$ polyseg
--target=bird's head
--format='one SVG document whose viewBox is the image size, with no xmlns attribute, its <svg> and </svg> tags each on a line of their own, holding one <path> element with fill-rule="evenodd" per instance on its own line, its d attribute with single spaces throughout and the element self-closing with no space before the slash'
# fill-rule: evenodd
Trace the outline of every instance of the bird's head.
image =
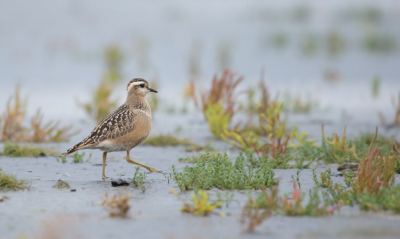
<svg viewBox="0 0 400 239">
<path fill-rule="evenodd" d="M 134 78 L 128 83 L 127 88 L 128 96 L 131 95 L 145 96 L 148 92 L 152 92 L 157 93 L 157 91 L 149 87 L 149 85 L 147 81 L 141 78 Z"/>
</svg>

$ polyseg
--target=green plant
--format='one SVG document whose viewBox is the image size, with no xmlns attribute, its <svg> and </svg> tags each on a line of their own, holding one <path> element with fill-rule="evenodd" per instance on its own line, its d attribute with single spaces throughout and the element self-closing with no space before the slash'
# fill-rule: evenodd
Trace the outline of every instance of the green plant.
<svg viewBox="0 0 400 239">
<path fill-rule="evenodd" d="M 357 177 L 355 177 L 352 187 L 355 193 L 361 194 L 365 191 L 372 195 L 374 194 L 379 195 L 381 187 L 390 188 L 394 184 L 394 180 L 396 161 L 396 156 L 389 156 L 389 153 L 384 154 L 379 152 L 376 146 L 374 150 L 371 145 L 368 156 L 364 156 L 360 163 L 357 173 Z"/>
<path fill-rule="evenodd" d="M 210 90 L 202 93 L 198 96 L 199 95 L 193 92 L 192 96 L 196 106 L 201 109 L 209 125 L 211 131 L 215 136 L 220 137 L 221 130 L 223 130 L 229 126 L 231 119 L 236 111 L 235 107 L 237 94 L 236 95 L 235 91 L 238 85 L 243 79 L 243 77 L 239 77 L 238 79 L 234 80 L 234 73 L 229 70 L 224 70 L 220 78 L 216 74 L 214 77 L 212 82 L 212 86 Z"/>
<path fill-rule="evenodd" d="M 333 201 L 326 197 L 322 197 L 322 201 L 319 192 L 319 188 L 317 187 L 309 191 L 308 203 L 303 203 L 305 198 L 301 192 L 301 190 L 297 188 L 298 182 L 293 178 L 293 190 L 290 197 L 289 195 L 279 196 L 277 187 L 272 188 L 270 193 L 265 188 L 261 188 L 262 192 L 254 199 L 250 195 L 248 201 L 242 210 L 241 222 L 244 226 L 245 231 L 251 231 L 262 222 L 274 214 L 280 214 L 290 216 L 323 216 L 331 214 L 341 206 L 333 206 Z"/>
<path fill-rule="evenodd" d="M 273 185 L 277 182 L 274 178 L 274 172 L 268 164 L 261 164 L 259 168 L 245 167 L 246 158 L 242 153 L 236 159 L 235 163 L 230 162 L 226 154 L 223 156 L 219 154 L 212 156 L 207 152 L 206 154 L 202 154 L 195 164 L 192 166 L 186 166 L 182 172 L 177 172 L 174 165 L 172 167 L 173 172 L 172 177 L 177 183 L 181 191 L 193 189 L 209 189 L 213 188 L 226 189 L 257 189 L 263 187 L 268 187 Z"/>
<path fill-rule="evenodd" d="M 385 210 L 391 211 L 395 213 L 400 214 L 400 206 L 399 202 L 400 198 L 400 186 L 399 184 L 391 188 L 383 187 L 380 191 L 380 195 L 374 194 L 370 194 L 366 191 L 361 194 L 357 196 L 357 201 L 361 210 L 369 211 L 370 210 L 374 211 Z"/>
<path fill-rule="evenodd" d="M 329 214 L 331 214 L 340 207 L 335 206 L 328 209 L 331 204 L 332 203 L 328 201 L 324 201 L 321 207 L 321 199 L 318 193 L 318 187 L 314 188 L 314 190 L 309 190 L 309 198 L 307 203 L 304 207 L 303 202 L 304 198 L 301 193 L 301 190 L 297 188 L 295 180 L 293 180 L 293 188 L 292 197 L 290 200 L 288 195 L 286 195 L 280 199 L 282 203 L 281 208 L 283 214 L 290 216 L 323 216 Z"/>
<path fill-rule="evenodd" d="M 0 190 L 7 190 L 5 191 L 11 190 L 15 190 L 13 191 L 19 190 L 23 190 L 28 188 L 27 182 L 24 180 L 19 180 L 13 175 L 7 174 L 0 169 Z"/>
<path fill-rule="evenodd" d="M 313 178 L 316 185 L 323 188 L 330 188 L 332 186 L 333 182 L 330 176 L 331 172 L 330 168 L 329 168 L 324 172 L 320 173 L 320 183 L 317 178 L 316 171 L 315 173 L 316 168 L 313 168 L 312 174 L 313 172 Z"/>
<path fill-rule="evenodd" d="M 245 206 L 243 207 L 240 221 L 243 226 L 243 231 L 252 231 L 264 221 L 273 215 L 273 213 L 277 211 L 279 207 L 278 192 L 277 187 L 273 187 L 270 193 L 264 188 L 261 188 L 262 192 L 255 200 L 250 196 Z"/>
<path fill-rule="evenodd" d="M 147 190 L 146 189 L 144 185 L 145 174 L 141 172 L 139 174 L 139 171 L 140 167 L 136 167 L 136 170 L 133 178 L 131 182 L 136 186 L 134 187 L 140 187 L 140 189 L 141 189 L 143 193 Z"/>
<path fill-rule="evenodd" d="M 61 163 L 67 163 L 66 156 L 61 156 Z M 56 157 L 57 162 L 60 162 L 58 157 Z"/>
<path fill-rule="evenodd" d="M 37 148 L 24 145 L 24 146 L 16 144 L 13 144 L 9 142 L 5 142 L 3 151 L 1 155 L 9 157 L 42 157 L 48 155 L 56 155 L 56 153 L 42 148 Z"/>
<path fill-rule="evenodd" d="M 177 160 L 181 163 L 191 163 L 193 164 L 197 162 L 200 158 L 205 159 L 203 155 L 202 157 L 203 154 L 200 155 L 192 156 L 185 158 L 180 158 Z M 211 153 L 209 158 L 217 157 L 216 156 L 216 155 L 214 152 L 212 155 Z M 224 160 L 229 161 L 231 160 L 228 158 L 224 158 Z M 208 152 L 210 151 L 205 151 Z"/>
<path fill-rule="evenodd" d="M 198 190 L 191 194 L 192 200 L 193 201 L 192 205 L 187 202 L 181 198 L 178 192 L 173 188 L 171 188 L 171 190 L 183 203 L 184 204 L 180 209 L 182 212 L 189 213 L 196 216 L 206 216 L 214 212 L 215 209 L 220 207 L 223 205 L 221 201 L 218 201 L 214 203 L 209 202 L 209 196 L 206 192 L 202 190 Z M 217 215 L 221 216 L 225 215 L 221 213 L 217 213 Z"/>
<path fill-rule="evenodd" d="M 359 161 L 360 159 L 356 152 L 355 144 L 351 142 L 346 141 L 346 126 L 344 129 L 342 137 L 342 140 L 340 140 L 339 136 L 336 134 L 333 135 L 331 140 L 326 137 L 324 131 L 324 125 L 322 125 L 322 137 L 323 141 L 321 146 L 323 149 L 325 153 L 325 161 L 328 162 L 340 163 L 350 161 Z"/>
<path fill-rule="evenodd" d="M 82 152 L 82 154 L 76 153 L 74 153 L 73 157 L 73 161 L 71 162 L 76 163 L 82 163 L 84 162 L 84 158 L 85 152 Z M 87 162 L 91 159 L 91 155 L 92 155 L 91 153 L 86 161 Z M 62 162 L 64 163 L 64 161 L 62 158 Z"/>
<path fill-rule="evenodd" d="M 307 168 L 318 158 L 318 154 L 316 146 L 311 142 L 307 141 L 295 148 L 291 148 L 289 153 L 294 160 L 295 162 L 294 168 L 303 169 Z"/>
</svg>

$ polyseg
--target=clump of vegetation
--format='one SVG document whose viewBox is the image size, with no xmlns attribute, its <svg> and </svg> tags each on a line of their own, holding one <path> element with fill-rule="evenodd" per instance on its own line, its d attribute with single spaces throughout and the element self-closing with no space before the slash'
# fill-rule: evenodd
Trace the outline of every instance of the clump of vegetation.
<svg viewBox="0 0 400 239">
<path fill-rule="evenodd" d="M 378 211 L 382 210 L 391 211 L 395 213 L 400 214 L 400 204 L 398 203 L 400 199 L 400 184 L 399 184 L 389 189 L 385 187 L 382 188 L 379 195 L 375 194 L 370 195 L 367 191 L 357 196 L 357 201 L 361 210 L 372 211 Z"/>
<path fill-rule="evenodd" d="M 211 146 L 207 145 L 203 147 L 197 144 L 191 140 L 190 139 L 182 138 L 178 138 L 170 134 L 165 135 L 159 134 L 161 135 L 153 136 L 147 138 L 143 145 L 149 145 L 159 147 L 180 146 L 184 146 L 187 152 L 188 151 L 193 151 L 210 150 L 214 150 Z"/>
<path fill-rule="evenodd" d="M 119 47 L 115 46 L 109 46 L 106 50 L 105 54 L 106 64 L 106 71 L 103 76 L 101 80 L 99 85 L 93 94 L 93 97 L 91 101 L 83 104 L 79 103 L 79 104 L 86 112 L 89 116 L 97 122 L 99 122 L 116 108 L 118 100 L 110 100 L 111 96 L 116 87 L 122 80 L 121 73 L 121 65 L 123 56 Z"/>
<path fill-rule="evenodd" d="M 273 215 L 274 212 L 276 212 L 279 206 L 278 203 L 278 191 L 277 187 L 273 187 L 270 194 L 265 188 L 261 188 L 263 196 L 262 199 L 260 195 L 255 201 L 251 196 L 245 206 L 243 207 L 240 221 L 243 226 L 243 231 L 252 231 L 264 221 Z"/>
<path fill-rule="evenodd" d="M 313 168 L 312 174 L 313 172 L 313 178 L 316 185 L 323 188 L 328 188 L 332 186 L 333 182 L 330 176 L 331 172 L 330 168 L 328 168 L 324 173 L 323 171 L 320 175 L 320 180 L 319 182 L 317 178 L 316 171 L 315 173 L 316 168 Z"/>
<path fill-rule="evenodd" d="M 196 105 L 202 110 L 207 122 L 208 122 L 211 131 L 215 136 L 220 137 L 222 131 L 228 128 L 230 124 L 232 118 L 237 109 L 235 109 L 235 106 L 237 94 L 236 95 L 235 90 L 238 85 L 243 79 L 243 77 L 239 77 L 239 78 L 235 80 L 235 76 L 233 72 L 229 70 L 225 70 L 219 79 L 218 76 L 214 76 L 211 89 L 207 92 L 203 92 L 199 97 L 195 94 L 193 94 L 193 98 Z"/>
<path fill-rule="evenodd" d="M 351 189 L 346 190 L 340 185 L 337 184 L 329 186 L 328 191 L 331 197 L 334 202 L 340 202 L 343 204 L 353 205 L 355 203 L 359 205 L 360 209 L 365 210 L 388 210 L 399 213 L 397 203 L 400 199 L 399 187 L 394 187 L 396 164 L 396 160 L 399 160 L 399 156 L 394 146 L 393 145 L 394 154 L 380 152 L 378 147 L 373 147 L 374 140 L 371 144 L 368 153 L 363 154 L 356 176 L 349 172 L 344 172 L 346 185 Z"/>
<path fill-rule="evenodd" d="M 13 144 L 9 142 L 4 143 L 4 147 L 3 151 L 0 155 L 8 157 L 43 157 L 47 155 L 55 155 L 55 153 L 45 149 L 41 148 L 32 147 L 24 145 L 24 146 L 16 144 Z"/>
<path fill-rule="evenodd" d="M 327 209 L 333 204 L 329 201 L 323 200 L 321 207 L 321 199 L 318 191 L 318 187 L 314 188 L 315 189 L 309 191 L 309 198 L 307 203 L 304 207 L 303 202 L 304 198 L 301 193 L 301 189 L 298 189 L 295 180 L 293 180 L 293 188 L 292 197 L 290 200 L 288 194 L 280 198 L 280 200 L 282 203 L 280 208 L 285 215 L 292 216 L 322 216 L 330 214 L 334 214 L 332 213 L 340 207 L 336 206 Z"/>
<path fill-rule="evenodd" d="M 73 157 L 73 161 L 71 162 L 76 163 L 83 163 L 84 161 L 85 152 L 82 152 L 82 154 L 76 153 L 74 153 Z M 88 162 L 91 158 L 91 154 L 92 156 L 91 152 L 87 160 L 85 161 Z"/>
<path fill-rule="evenodd" d="M 282 159 L 286 159 L 288 154 L 289 140 L 291 148 L 302 144 L 306 141 L 307 133 L 298 134 L 296 126 L 289 134 L 286 124 L 286 120 L 282 119 L 281 114 L 283 103 L 271 100 L 266 85 L 261 81 L 258 88 L 260 91 L 260 99 L 257 104 L 251 103 L 254 99 L 254 91 L 248 91 L 248 104 L 249 108 L 241 107 L 237 104 L 236 99 L 238 94 L 235 89 L 243 79 L 242 77 L 235 80 L 234 74 L 230 71 L 226 69 L 220 78 L 214 77 L 212 86 L 210 90 L 201 94 L 201 104 L 197 98 L 199 97 L 194 97 L 196 105 L 200 105 L 212 133 L 232 146 L 242 151 L 247 150 L 252 150 L 259 156 L 267 156 L 272 161 L 278 158 Z M 232 118 L 239 109 L 251 114 L 256 114 L 258 118 L 258 125 L 241 124 L 231 127 Z"/>
<path fill-rule="evenodd" d="M 365 151 L 368 155 L 371 144 L 376 147 L 383 152 L 391 152 L 394 142 L 394 138 L 389 139 L 382 136 L 378 136 L 378 128 L 376 128 L 375 134 L 366 134 L 362 135 L 358 138 L 353 140 L 347 140 L 346 133 L 346 126 L 343 132 L 342 139 L 336 134 L 333 135 L 332 138 L 326 138 L 324 131 L 324 125 L 322 125 L 322 145 L 319 151 L 322 153 L 324 161 L 328 163 L 360 162 Z"/>
<path fill-rule="evenodd" d="M 395 114 L 393 122 L 389 125 L 393 126 L 398 127 L 400 126 L 400 93 L 399 93 L 398 97 L 398 101 L 397 103 L 393 97 L 392 100 L 392 104 L 395 109 Z M 385 118 L 381 112 L 379 115 L 382 124 L 385 125 L 387 124 L 387 122 Z"/>
<path fill-rule="evenodd" d="M 385 53 L 389 53 L 393 52 L 396 48 L 396 40 L 394 36 L 389 35 L 385 35 L 381 36 L 375 33 L 376 34 L 370 34 L 366 35 L 364 41 L 364 45 L 365 49 L 371 52 L 378 53 L 380 52 Z"/>
<path fill-rule="evenodd" d="M 39 109 L 34 117 L 31 118 L 30 123 L 30 127 L 25 127 L 22 125 L 25 119 L 27 100 L 21 98 L 19 88 L 17 86 L 14 96 L 7 103 L 7 110 L 0 119 L 1 139 L 3 141 L 22 142 L 62 142 L 67 141 L 79 131 L 71 132 L 72 126 L 59 127 L 59 121 L 50 121 L 43 125 L 43 115 Z"/>
<path fill-rule="evenodd" d="M 114 195 L 111 199 L 108 199 L 108 193 L 105 194 L 103 201 L 101 204 L 104 210 L 108 213 L 110 217 L 117 217 L 126 218 L 127 214 L 131 207 L 128 203 L 128 202 L 131 197 L 132 196 L 128 193 L 127 192 L 124 196 L 122 191 L 126 188 L 120 190 L 118 194 Z"/>
<path fill-rule="evenodd" d="M 185 201 L 187 200 L 182 199 L 177 191 L 173 188 L 171 188 L 171 191 L 183 202 L 183 206 L 180 209 L 182 212 L 189 213 L 196 216 L 207 216 L 212 213 L 215 213 L 214 211 L 215 209 L 220 207 L 223 205 L 222 201 L 218 201 L 212 204 L 209 200 L 209 196 L 206 191 L 201 190 L 197 190 L 194 194 L 193 192 L 191 196 L 193 201 L 193 203 L 191 204 Z M 220 216 L 224 216 L 224 214 L 222 213 L 216 213 L 216 214 Z"/>
<path fill-rule="evenodd" d="M 338 206 L 333 206 L 332 202 L 328 200 L 321 200 L 319 193 L 318 186 L 309 192 L 308 202 L 304 205 L 303 201 L 305 198 L 297 186 L 299 183 L 293 178 L 293 190 L 290 197 L 288 194 L 281 197 L 278 195 L 278 191 L 276 187 L 272 189 L 270 193 L 267 192 L 265 188 L 262 188 L 262 193 L 254 199 L 250 196 L 247 203 L 242 210 L 241 222 L 244 226 L 244 231 L 252 231 L 265 220 L 274 214 L 280 214 L 290 216 L 323 216 L 331 214 L 340 207 Z"/>
<path fill-rule="evenodd" d="M 144 185 L 144 180 L 146 176 L 145 174 L 141 172 L 139 174 L 139 171 L 140 167 L 136 167 L 136 170 L 133 178 L 131 182 L 136 186 L 134 187 L 140 187 L 140 188 L 144 194 L 145 190 L 146 192 L 146 189 Z"/>
<path fill-rule="evenodd" d="M 274 172 L 270 166 L 266 163 L 262 164 L 258 168 L 246 167 L 246 159 L 244 155 L 240 154 L 234 163 L 226 159 L 229 156 L 217 154 L 216 156 L 212 156 L 208 153 L 202 155 L 193 166 L 186 166 L 182 172 L 177 172 L 174 165 L 172 167 L 173 172 L 172 177 L 177 183 L 181 191 L 193 189 L 209 189 L 213 188 L 226 189 L 258 189 L 262 187 L 268 187 L 277 183 L 276 179 L 274 179 Z"/>
<path fill-rule="evenodd" d="M 343 132 L 342 139 L 340 139 L 338 135 L 334 134 L 331 139 L 329 139 L 325 136 L 324 129 L 324 125 L 322 125 L 322 135 L 323 141 L 321 146 L 325 153 L 326 158 L 325 162 L 336 163 L 340 163 L 348 161 L 358 161 L 360 160 L 358 155 L 357 154 L 355 145 L 351 142 L 347 142 L 346 139 L 346 127 L 345 127 Z M 325 145 L 327 144 L 328 146 Z"/>
<path fill-rule="evenodd" d="M 6 190 L 4 191 L 13 190 L 15 191 L 20 190 L 24 190 L 28 188 L 27 182 L 24 180 L 19 180 L 13 175 L 7 174 L 0 169 L 0 190 Z"/>
<path fill-rule="evenodd" d="M 374 150 L 371 145 L 369 151 L 368 156 L 364 156 L 360 163 L 360 167 L 359 167 L 357 172 L 357 176 L 353 182 L 352 187 L 355 193 L 361 194 L 366 190 L 370 195 L 375 194 L 379 195 L 381 187 L 390 188 L 394 183 L 394 178 L 396 167 L 396 156 L 389 157 L 389 153 L 384 154 L 379 152 L 376 146 Z"/>
<path fill-rule="evenodd" d="M 201 157 L 201 159 L 205 159 L 207 158 L 203 156 L 203 154 L 200 155 L 192 156 L 185 158 L 180 158 L 177 160 L 181 163 L 191 163 L 193 164 L 197 162 Z M 213 158 L 217 156 L 217 154 L 215 153 L 212 154 L 211 153 L 209 158 Z M 224 157 L 223 160 L 230 161 L 230 159 L 228 157 Z M 208 150 L 207 152 L 209 152 Z"/>
</svg>

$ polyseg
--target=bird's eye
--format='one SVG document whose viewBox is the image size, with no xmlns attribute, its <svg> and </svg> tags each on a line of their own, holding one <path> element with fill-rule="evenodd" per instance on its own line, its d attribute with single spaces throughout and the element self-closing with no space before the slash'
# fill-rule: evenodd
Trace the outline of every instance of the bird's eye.
<svg viewBox="0 0 400 239">
<path fill-rule="evenodd" d="M 140 84 L 140 87 L 143 88 L 144 88 L 145 84 Z"/>
</svg>

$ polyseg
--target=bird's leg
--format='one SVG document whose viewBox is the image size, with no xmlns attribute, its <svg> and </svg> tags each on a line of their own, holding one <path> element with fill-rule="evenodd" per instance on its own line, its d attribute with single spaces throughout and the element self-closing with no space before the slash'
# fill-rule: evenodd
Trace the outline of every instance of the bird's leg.
<svg viewBox="0 0 400 239">
<path fill-rule="evenodd" d="M 161 173 L 162 172 L 146 165 L 136 162 L 130 159 L 129 155 L 130 151 L 128 149 L 127 153 L 127 157 L 126 158 L 127 162 L 138 165 L 147 169 L 148 171 L 153 172 Z"/>
<path fill-rule="evenodd" d="M 104 179 L 109 178 L 105 176 L 105 168 L 106 160 L 107 152 L 103 152 L 103 156 L 102 171 L 102 179 Z"/>
</svg>

